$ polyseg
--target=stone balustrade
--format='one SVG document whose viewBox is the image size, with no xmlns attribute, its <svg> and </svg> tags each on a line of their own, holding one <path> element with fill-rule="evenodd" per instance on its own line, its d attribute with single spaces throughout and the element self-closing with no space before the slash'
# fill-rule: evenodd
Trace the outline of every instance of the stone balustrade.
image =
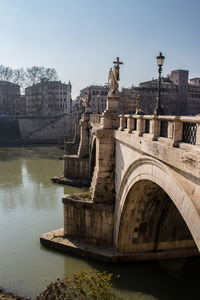
<svg viewBox="0 0 200 300">
<path fill-rule="evenodd" d="M 185 144 L 191 145 L 200 146 L 200 116 L 166 116 L 144 115 L 120 115 L 120 127 L 117 129 L 137 136 L 142 136 L 146 138 L 154 141 L 158 141 L 165 142 L 169 145 L 176 147 L 181 147 Z"/>
</svg>

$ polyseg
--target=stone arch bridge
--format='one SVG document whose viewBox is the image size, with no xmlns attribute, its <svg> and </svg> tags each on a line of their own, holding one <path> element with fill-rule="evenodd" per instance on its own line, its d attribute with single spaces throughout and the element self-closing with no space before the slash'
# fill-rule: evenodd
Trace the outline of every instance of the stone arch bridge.
<svg viewBox="0 0 200 300">
<path fill-rule="evenodd" d="M 167 258 L 199 255 L 200 245 L 200 117 L 187 117 L 143 115 L 119 115 L 113 109 L 108 109 L 100 116 L 83 114 L 80 123 L 80 141 L 78 153 L 64 156 L 64 178 L 74 184 L 90 184 L 90 195 L 85 197 L 68 195 L 63 195 L 64 221 L 64 229 L 41 235 L 41 242 L 52 247 L 111 262 Z"/>
</svg>

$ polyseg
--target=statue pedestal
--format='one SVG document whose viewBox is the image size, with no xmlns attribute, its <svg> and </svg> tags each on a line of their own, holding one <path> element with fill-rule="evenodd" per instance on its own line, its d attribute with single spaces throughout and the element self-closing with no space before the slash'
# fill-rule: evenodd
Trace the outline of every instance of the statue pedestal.
<svg viewBox="0 0 200 300">
<path fill-rule="evenodd" d="M 114 129 L 119 127 L 119 123 L 120 105 L 120 100 L 119 96 L 108 96 L 107 99 L 107 105 L 106 109 L 102 115 L 102 124 L 104 128 L 112 128 Z"/>
<path fill-rule="evenodd" d="M 119 96 L 108 96 L 107 98 L 107 102 L 106 111 L 105 109 L 104 114 L 112 113 L 113 115 L 113 113 L 118 114 L 120 113 L 120 100 Z"/>
<path fill-rule="evenodd" d="M 86 106 L 85 109 L 85 114 L 90 114 L 91 112 L 91 107 L 90 106 Z"/>
</svg>

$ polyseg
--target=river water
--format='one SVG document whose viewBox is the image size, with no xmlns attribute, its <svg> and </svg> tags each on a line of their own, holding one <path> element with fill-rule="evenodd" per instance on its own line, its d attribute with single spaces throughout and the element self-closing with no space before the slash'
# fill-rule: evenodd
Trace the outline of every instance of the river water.
<svg viewBox="0 0 200 300">
<path fill-rule="evenodd" d="M 156 262 L 142 262 L 112 265 L 99 263 L 88 259 L 68 254 L 61 253 L 41 246 L 39 239 L 40 234 L 62 227 L 63 223 L 61 198 L 64 193 L 70 193 L 80 191 L 80 189 L 72 187 L 51 184 L 50 177 L 62 174 L 62 161 L 58 159 L 64 153 L 55 146 L 36 147 L 6 148 L 0 148 L 0 286 L 7 290 L 12 291 L 20 295 L 33 298 L 51 282 L 59 277 L 83 270 L 89 270 L 93 268 L 119 274 L 120 278 L 114 280 L 115 290 L 123 299 L 144 300 L 175 300 L 179 299 L 186 300 L 195 300 L 200 299 L 200 258 L 185 259 Z"/>
</svg>

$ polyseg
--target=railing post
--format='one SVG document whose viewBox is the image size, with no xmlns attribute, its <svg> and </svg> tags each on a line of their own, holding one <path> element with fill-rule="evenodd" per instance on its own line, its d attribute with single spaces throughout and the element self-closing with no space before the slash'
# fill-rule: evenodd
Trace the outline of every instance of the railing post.
<svg viewBox="0 0 200 300">
<path fill-rule="evenodd" d="M 125 124 L 125 119 L 124 115 L 119 115 L 120 119 L 120 125 L 119 130 L 122 131 L 124 130 Z"/>
<path fill-rule="evenodd" d="M 168 137 L 172 139 L 172 146 L 177 147 L 179 142 L 183 141 L 182 140 L 183 128 L 183 122 L 177 119 L 175 119 L 174 122 L 170 122 L 169 121 L 170 125 L 168 128 Z"/>
<path fill-rule="evenodd" d="M 145 119 L 144 121 L 143 116 L 139 116 L 137 119 L 137 130 L 135 131 L 136 135 L 141 136 L 142 136 L 145 130 Z"/>
<path fill-rule="evenodd" d="M 134 129 L 135 125 L 135 120 L 130 114 L 129 116 L 127 122 L 128 133 L 132 133 L 132 132 L 135 128 Z"/>
<path fill-rule="evenodd" d="M 150 120 L 150 134 L 152 134 L 152 140 L 157 140 L 158 136 L 159 136 L 160 128 L 160 123 L 158 119 L 156 119 L 158 118 L 154 116 L 153 119 Z"/>
<path fill-rule="evenodd" d="M 199 146 L 200 146 L 200 123 L 197 123 L 197 127 L 196 140 L 196 145 Z"/>
</svg>

